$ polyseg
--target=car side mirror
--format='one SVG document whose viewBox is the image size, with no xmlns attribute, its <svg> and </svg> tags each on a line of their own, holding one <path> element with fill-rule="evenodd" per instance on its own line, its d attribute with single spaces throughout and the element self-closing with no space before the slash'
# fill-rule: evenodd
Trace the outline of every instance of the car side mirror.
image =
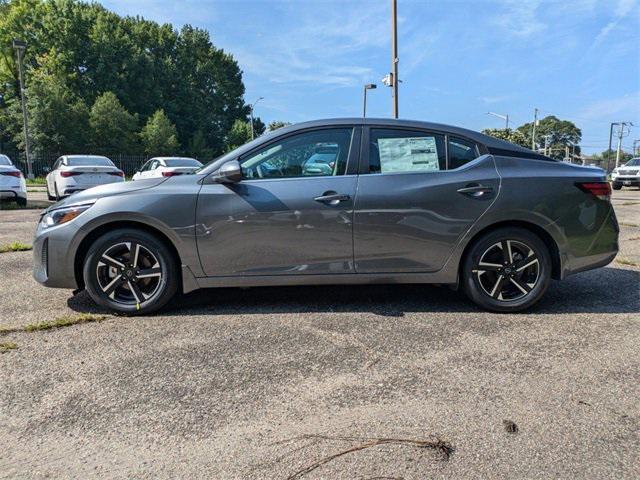
<svg viewBox="0 0 640 480">
<path fill-rule="evenodd" d="M 223 164 L 213 175 L 213 180 L 217 183 L 236 183 L 242 181 L 242 172 L 240 164 L 237 160 L 233 160 Z"/>
</svg>

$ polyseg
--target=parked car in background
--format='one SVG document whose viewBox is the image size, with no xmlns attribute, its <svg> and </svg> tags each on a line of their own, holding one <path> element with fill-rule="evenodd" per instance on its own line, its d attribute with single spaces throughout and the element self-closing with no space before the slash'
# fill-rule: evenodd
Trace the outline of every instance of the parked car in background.
<svg viewBox="0 0 640 480">
<path fill-rule="evenodd" d="M 93 155 L 66 155 L 57 159 L 46 178 L 47 195 L 50 200 L 58 200 L 71 194 L 97 186 L 107 184 L 124 182 L 124 173 L 114 165 L 108 157 Z"/>
<path fill-rule="evenodd" d="M 22 173 L 18 168 L 14 166 L 10 158 L 6 155 L 0 153 L 0 199 L 5 200 L 11 200 L 22 206 L 26 205 L 27 201 L 27 192 L 25 179 Z"/>
<path fill-rule="evenodd" d="M 637 157 L 630 160 L 622 166 L 614 169 L 612 173 L 612 184 L 614 190 L 619 190 L 624 186 L 633 186 L 640 187 L 640 157 Z"/>
<path fill-rule="evenodd" d="M 138 180 L 151 178 L 176 176 L 186 174 L 190 174 L 202 167 L 202 163 L 193 158 L 183 157 L 154 157 L 149 160 L 143 165 L 139 171 L 134 174 L 131 180 Z"/>
<path fill-rule="evenodd" d="M 603 170 L 560 162 L 519 146 L 466 129 L 427 122 L 353 118 L 307 122 L 272 131 L 216 159 L 192 175 L 164 177 L 99 188 L 66 199 L 44 211 L 33 241 L 34 277 L 45 286 L 74 289 L 85 288 L 95 302 L 111 310 L 130 314 L 147 313 L 163 307 L 180 288 L 185 293 L 199 288 L 243 286 L 332 284 L 433 283 L 462 288 L 475 303 L 488 310 L 509 312 L 526 309 L 540 300 L 552 280 L 606 265 L 617 255 L 619 229 L 610 200 L 611 189 Z M 325 145 L 331 145 L 335 167 L 322 174 L 304 168 Z"/>
</svg>

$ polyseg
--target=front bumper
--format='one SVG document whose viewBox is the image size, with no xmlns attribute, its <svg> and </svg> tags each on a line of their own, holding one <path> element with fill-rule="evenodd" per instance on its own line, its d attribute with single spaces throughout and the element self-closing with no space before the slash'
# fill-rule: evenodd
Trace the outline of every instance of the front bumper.
<svg viewBox="0 0 640 480">
<path fill-rule="evenodd" d="M 612 182 L 616 185 L 627 186 L 640 186 L 640 177 L 636 176 L 632 177 L 627 177 L 618 175 L 618 176 L 612 178 Z"/>
<path fill-rule="evenodd" d="M 75 276 L 75 267 L 74 263 L 76 250 L 72 241 L 76 236 L 78 229 L 74 222 L 56 227 L 44 228 L 39 224 L 33 241 L 33 276 L 36 281 L 48 287 L 74 289 L 78 288 Z"/>
</svg>

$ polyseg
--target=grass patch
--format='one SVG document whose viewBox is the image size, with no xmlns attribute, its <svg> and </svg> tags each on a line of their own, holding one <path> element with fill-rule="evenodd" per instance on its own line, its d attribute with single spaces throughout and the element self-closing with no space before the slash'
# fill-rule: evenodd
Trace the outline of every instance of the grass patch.
<svg viewBox="0 0 640 480">
<path fill-rule="evenodd" d="M 13 342 L 3 342 L 5 343 L 0 343 L 0 353 L 5 353 L 11 350 L 14 350 L 18 348 L 17 344 Z"/>
<path fill-rule="evenodd" d="M 616 263 L 618 263 L 624 265 L 632 266 L 636 267 L 640 267 L 640 264 L 636 263 L 623 257 L 621 258 L 616 259 Z"/>
<path fill-rule="evenodd" d="M 42 186 L 46 185 L 46 182 L 45 177 L 37 177 L 33 179 L 25 179 L 27 185 L 42 185 Z"/>
<path fill-rule="evenodd" d="M 622 226 L 631 227 L 640 227 L 640 225 L 638 224 L 632 223 L 620 222 L 621 227 Z"/>
<path fill-rule="evenodd" d="M 32 249 L 32 246 L 30 245 L 19 242 L 12 242 L 12 243 L 0 246 L 0 253 L 28 251 Z"/>
<path fill-rule="evenodd" d="M 7 210 L 42 210 L 48 207 L 50 204 L 43 201 L 29 202 L 24 206 L 17 205 L 16 203 L 4 203 L 0 205 L 0 211 Z"/>
<path fill-rule="evenodd" d="M 636 205 L 640 204 L 640 202 L 627 202 L 620 204 L 623 206 L 627 206 Z"/>
<path fill-rule="evenodd" d="M 66 315 L 55 319 L 51 321 L 47 321 L 15 327 L 0 327 L 0 335 L 19 332 L 30 332 L 41 331 L 60 328 L 84 323 L 101 322 L 108 317 L 104 315 L 88 314 L 80 314 L 78 315 Z"/>
</svg>

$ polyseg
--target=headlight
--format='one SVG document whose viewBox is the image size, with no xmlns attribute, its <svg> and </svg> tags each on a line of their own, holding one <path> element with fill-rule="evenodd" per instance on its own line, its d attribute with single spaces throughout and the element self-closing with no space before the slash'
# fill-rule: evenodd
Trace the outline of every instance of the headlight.
<svg viewBox="0 0 640 480">
<path fill-rule="evenodd" d="M 70 222 L 93 205 L 94 204 L 84 204 L 82 205 L 78 205 L 67 207 L 65 207 L 48 212 L 41 218 L 41 225 L 43 228 L 47 228 L 64 224 Z"/>
</svg>

